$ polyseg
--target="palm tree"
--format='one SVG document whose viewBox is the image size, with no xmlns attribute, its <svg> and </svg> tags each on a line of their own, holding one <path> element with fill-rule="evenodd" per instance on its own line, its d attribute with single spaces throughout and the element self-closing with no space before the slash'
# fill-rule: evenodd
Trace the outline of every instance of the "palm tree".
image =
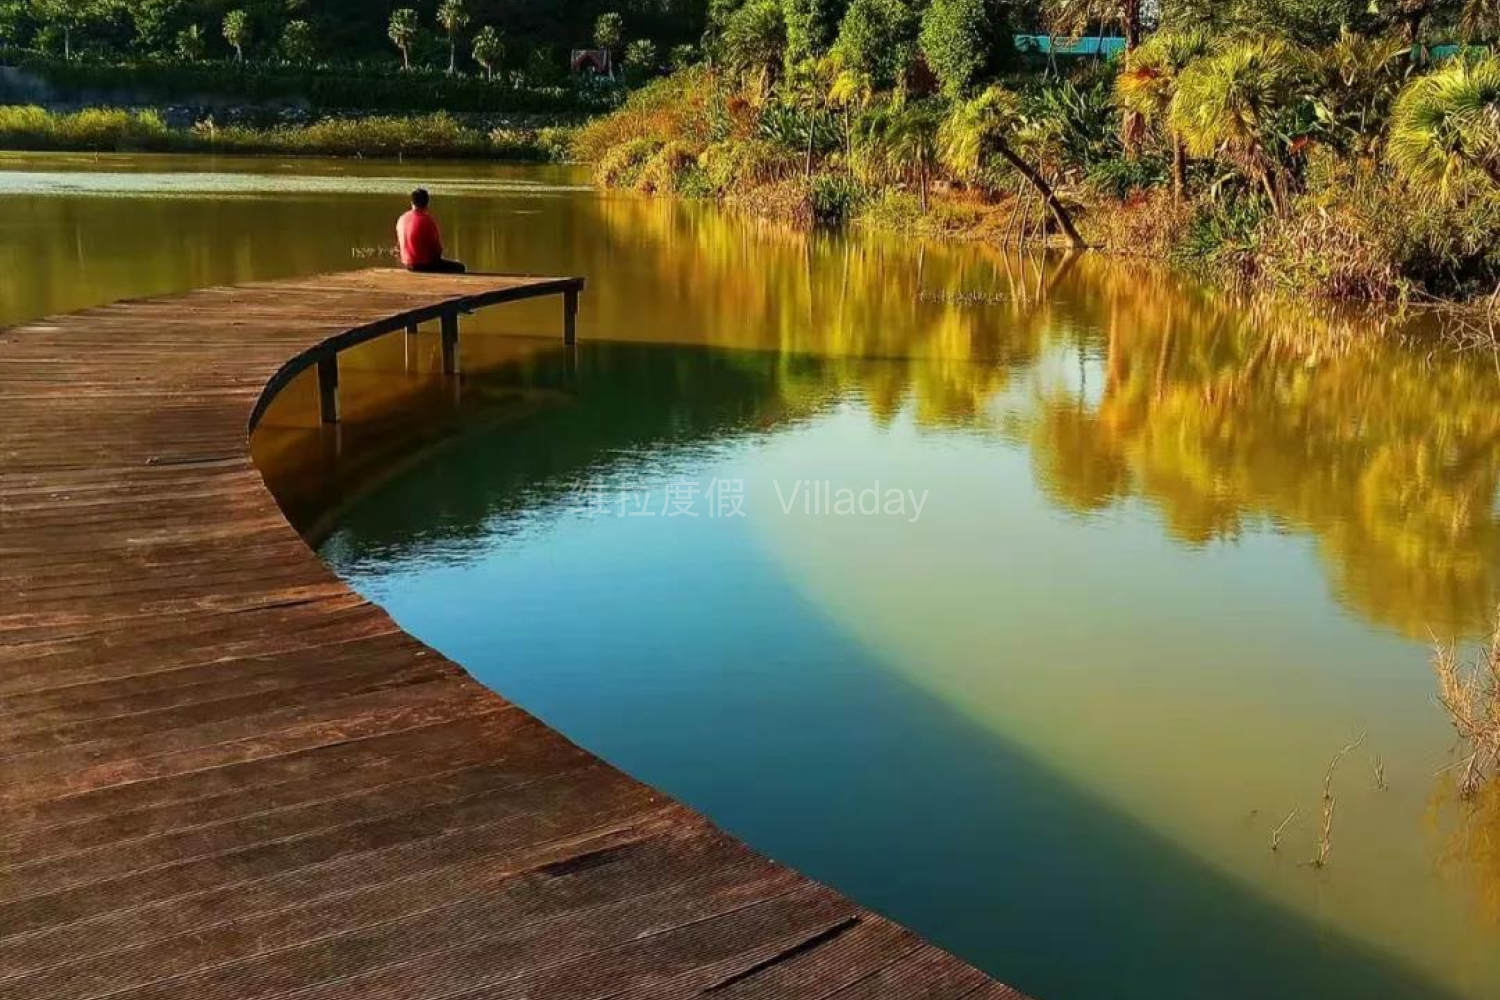
<svg viewBox="0 0 1500 1000">
<path fill-rule="evenodd" d="M 1068 211 L 1040 171 L 1015 151 L 1013 138 L 1022 125 L 1020 102 L 1016 94 L 998 86 L 992 86 L 975 98 L 957 103 L 942 126 L 940 139 L 944 163 L 958 175 L 972 179 L 982 175 L 993 156 L 999 156 L 1037 190 L 1057 224 L 1075 249 L 1087 246 L 1078 232 Z"/>
<path fill-rule="evenodd" d="M 1121 106 L 1142 116 L 1144 121 L 1166 131 L 1171 145 L 1174 196 L 1180 200 L 1184 193 L 1186 182 L 1186 150 L 1181 136 L 1171 127 L 1168 116 L 1182 73 L 1195 61 L 1209 53 L 1210 43 L 1208 34 L 1201 29 L 1161 30 L 1126 57 L 1124 70 L 1116 78 L 1116 98 Z"/>
<path fill-rule="evenodd" d="M 1168 115 L 1168 126 L 1181 137 L 1189 155 L 1224 160 L 1261 186 L 1278 215 L 1284 208 L 1287 177 L 1281 148 L 1288 139 L 1275 131 L 1278 119 L 1300 99 L 1306 75 L 1306 51 L 1279 39 L 1248 38 L 1229 43 L 1217 53 L 1194 62 L 1182 72 Z"/>
<path fill-rule="evenodd" d="M 416 10 L 409 8 L 401 8 L 393 11 L 388 24 L 388 37 L 400 49 L 404 71 L 410 69 L 409 52 L 418 30 L 418 22 Z"/>
<path fill-rule="evenodd" d="M 865 175 L 882 179 L 915 180 L 918 187 L 920 208 L 925 214 L 929 205 L 928 194 L 932 167 L 937 158 L 937 139 L 940 120 L 938 114 L 928 106 L 888 104 L 873 112 L 864 122 L 856 152 L 856 166 Z"/>
<path fill-rule="evenodd" d="M 503 57 L 504 43 L 497 29 L 491 25 L 485 25 L 475 35 L 472 41 L 472 54 L 475 61 L 484 68 L 488 79 L 493 79 L 494 67 Z"/>
<path fill-rule="evenodd" d="M 1473 61 L 1458 57 L 1406 86 L 1394 104 L 1386 153 L 1399 172 L 1411 179 L 1444 187 L 1454 180 L 1465 177 L 1486 178 L 1491 185 L 1500 186 L 1500 56 L 1488 55 Z"/>
<path fill-rule="evenodd" d="M 596 46 L 605 52 L 609 68 L 610 79 L 614 79 L 614 51 L 623 41 L 624 22 L 622 16 L 617 12 L 606 12 L 597 18 L 594 28 L 594 41 Z"/>
<path fill-rule="evenodd" d="M 236 9 L 228 12 L 223 20 L 222 31 L 225 40 L 234 48 L 236 55 L 236 61 L 243 62 L 243 47 L 249 41 L 250 31 L 247 13 L 241 9 Z"/>
<path fill-rule="evenodd" d="M 447 71 L 450 76 L 456 73 L 456 40 L 458 32 L 468 25 L 470 17 L 463 0 L 443 0 L 437 11 L 437 20 L 449 37 L 450 47 L 450 62 Z"/>
<path fill-rule="evenodd" d="M 839 55 L 835 54 L 828 57 L 831 63 L 832 81 L 829 87 L 828 98 L 830 104 L 840 109 L 842 117 L 846 157 L 852 158 L 853 148 L 852 114 L 869 106 L 875 91 L 873 80 L 869 73 L 845 66 Z"/>
</svg>

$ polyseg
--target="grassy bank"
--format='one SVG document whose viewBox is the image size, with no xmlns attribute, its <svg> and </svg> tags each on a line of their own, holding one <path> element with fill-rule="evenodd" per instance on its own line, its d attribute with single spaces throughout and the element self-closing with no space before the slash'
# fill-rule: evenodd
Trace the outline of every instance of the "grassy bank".
<svg viewBox="0 0 1500 1000">
<path fill-rule="evenodd" d="M 1474 55 L 1436 66 L 1416 61 L 1409 47 L 1384 37 L 1341 36 L 1323 46 L 1162 31 L 1122 61 L 1086 64 L 1059 74 L 1008 73 L 921 93 L 901 83 L 883 92 L 838 52 L 793 68 L 763 64 L 753 73 L 696 66 L 633 94 L 623 107 L 581 129 L 575 147 L 602 185 L 653 194 L 715 198 L 801 226 L 846 223 L 1008 243 L 1071 243 L 1164 259 L 1200 273 L 1329 299 L 1483 301 L 1493 305 L 1500 279 L 1500 57 Z"/>
<path fill-rule="evenodd" d="M 169 128 L 157 112 L 110 109 L 90 109 L 72 113 L 54 113 L 35 106 L 0 106 L 0 149 L 30 151 L 173 152 L 387 157 L 482 158 L 545 162 L 565 157 L 572 130 L 560 127 L 482 130 L 465 126 L 447 114 L 327 118 L 310 124 L 269 127 L 219 126 L 207 119 L 190 128 Z"/>
</svg>

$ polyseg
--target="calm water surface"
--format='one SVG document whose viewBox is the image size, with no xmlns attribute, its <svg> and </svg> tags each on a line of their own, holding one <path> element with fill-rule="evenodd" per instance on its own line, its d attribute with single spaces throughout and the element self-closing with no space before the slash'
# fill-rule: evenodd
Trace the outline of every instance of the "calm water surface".
<svg viewBox="0 0 1500 1000">
<path fill-rule="evenodd" d="M 0 157 L 0 324 L 129 295 L 379 263 L 402 191 L 421 179 L 434 189 L 451 249 L 481 268 L 588 275 L 579 351 L 560 349 L 555 303 L 494 312 L 466 326 L 463 379 L 434 376 L 434 338 L 391 338 L 361 349 L 346 366 L 348 424 L 333 433 L 314 428 L 308 384 L 289 389 L 254 442 L 270 481 L 329 562 L 413 631 L 588 748 L 697 807 L 760 849 L 852 894 L 1044 1000 L 1093 997 L 1500 997 L 1500 794 L 1463 807 L 1442 774 L 1454 749 L 1426 661 L 1430 636 L 1477 638 L 1500 599 L 1500 382 L 1493 363 L 1375 338 L 1366 323 L 1233 299 L 1109 261 L 1022 260 L 991 250 L 870 237 L 798 236 L 691 207 L 595 195 L 564 170 L 180 158 Z M 1331 864 L 1314 869 L 1323 775 L 1335 750 L 1364 733 L 1366 741 L 1338 766 Z"/>
</svg>

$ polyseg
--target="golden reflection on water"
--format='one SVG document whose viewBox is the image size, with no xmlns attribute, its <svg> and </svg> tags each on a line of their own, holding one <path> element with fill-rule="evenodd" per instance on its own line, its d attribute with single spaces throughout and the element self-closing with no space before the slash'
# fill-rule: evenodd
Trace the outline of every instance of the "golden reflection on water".
<svg viewBox="0 0 1500 1000">
<path fill-rule="evenodd" d="M 1439 873 L 1451 882 L 1463 887 L 1474 898 L 1476 914 L 1493 926 L 1500 927 L 1500 781 L 1491 781 L 1470 801 L 1459 800 L 1455 779 L 1448 772 L 1437 782 L 1430 801 L 1427 822 Z"/>
<path fill-rule="evenodd" d="M 1138 496 L 1159 507 L 1171 536 L 1190 546 L 1235 536 L 1257 518 L 1314 536 L 1337 598 L 1366 618 L 1414 637 L 1480 631 L 1500 595 L 1500 544 L 1495 503 L 1500 476 L 1500 379 L 1487 359 L 1435 349 L 1419 324 L 1223 294 L 1151 270 L 1099 259 L 1019 259 L 987 246 L 911 246 L 888 236 L 847 240 L 727 223 L 716 214 L 626 199 L 598 202 L 602 237 L 634 250 L 629 288 L 612 284 L 587 301 L 589 334 L 760 347 L 830 357 L 829 380 L 860 392 L 878 419 L 888 419 L 909 400 L 920 423 L 931 426 L 991 424 L 1030 443 L 1039 479 L 1058 505 L 1083 514 Z M 1017 380 L 1035 381 L 1044 355 L 1075 354 L 1085 379 L 1053 379 L 1037 390 L 1037 405 L 1005 419 L 994 413 L 996 399 Z M 861 367 L 860 358 L 890 362 Z"/>
</svg>

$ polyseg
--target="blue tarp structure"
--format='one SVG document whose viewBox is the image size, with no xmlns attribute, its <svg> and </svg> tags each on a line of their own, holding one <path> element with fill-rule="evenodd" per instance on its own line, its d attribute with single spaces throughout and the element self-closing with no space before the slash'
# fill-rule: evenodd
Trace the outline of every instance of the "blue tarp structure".
<svg viewBox="0 0 1500 1000">
<path fill-rule="evenodd" d="M 1018 34 L 1013 37 L 1018 52 L 1065 57 L 1101 57 L 1108 58 L 1124 51 L 1126 40 L 1118 36 L 1089 36 L 1077 38 L 1043 35 Z"/>
</svg>

